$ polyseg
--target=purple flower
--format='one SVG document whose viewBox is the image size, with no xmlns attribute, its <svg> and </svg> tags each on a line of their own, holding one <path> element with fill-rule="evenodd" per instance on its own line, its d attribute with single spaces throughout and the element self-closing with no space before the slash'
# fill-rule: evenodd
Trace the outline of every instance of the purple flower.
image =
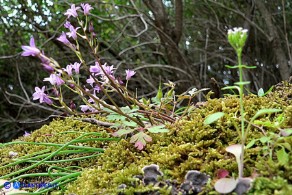
<svg viewBox="0 0 292 195">
<path fill-rule="evenodd" d="M 72 26 L 70 22 L 68 21 L 66 21 L 64 25 L 64 27 L 68 29 Z"/>
<path fill-rule="evenodd" d="M 67 15 L 67 18 L 71 17 L 69 16 L 77 17 L 78 16 L 77 11 L 77 10 L 81 8 L 79 7 L 75 7 L 75 4 L 72 4 L 70 9 L 68 9 L 64 15 Z"/>
<path fill-rule="evenodd" d="M 45 56 L 43 52 L 41 56 L 40 57 L 40 58 L 42 62 L 41 65 L 42 65 L 44 70 L 50 73 L 53 73 L 54 72 L 54 68 L 50 65 L 50 60 L 47 58 L 43 56 Z"/>
<path fill-rule="evenodd" d="M 55 74 L 51 74 L 50 77 L 44 79 L 43 81 L 49 81 L 52 85 L 56 85 L 59 86 L 65 83 L 60 77 L 60 76 Z"/>
<path fill-rule="evenodd" d="M 45 89 L 45 86 L 43 86 L 41 90 L 39 87 L 35 87 L 35 91 L 33 95 L 33 100 L 35 100 L 39 99 L 40 103 L 43 103 L 44 102 L 50 105 L 51 104 L 53 103 L 51 99 L 48 98 L 50 97 L 46 96 L 48 95 L 44 93 Z"/>
<path fill-rule="evenodd" d="M 85 112 L 89 110 L 91 108 L 87 105 L 80 105 L 82 113 L 83 112 Z"/>
<path fill-rule="evenodd" d="M 116 80 L 120 85 L 124 85 L 124 83 L 120 77 L 119 76 Z"/>
<path fill-rule="evenodd" d="M 86 83 L 90 84 L 92 87 L 93 83 L 95 83 L 95 81 L 91 75 L 89 78 L 89 79 L 86 80 Z"/>
<path fill-rule="evenodd" d="M 32 135 L 28 132 L 26 130 L 23 136 L 24 137 L 26 137 Z"/>
<path fill-rule="evenodd" d="M 93 89 L 94 96 L 96 93 L 99 93 L 101 89 L 100 88 L 97 84 Z"/>
<path fill-rule="evenodd" d="M 90 72 L 93 73 L 99 74 L 101 71 L 100 66 L 98 62 L 97 63 L 96 61 L 94 66 L 90 66 Z"/>
<path fill-rule="evenodd" d="M 111 75 L 113 74 L 113 69 L 114 69 L 112 64 L 112 66 L 108 66 L 105 64 L 106 65 L 102 65 L 103 69 L 105 70 L 106 74 Z"/>
<path fill-rule="evenodd" d="M 65 44 L 66 45 L 70 45 L 70 43 L 66 36 L 66 33 L 62 32 L 62 33 L 58 39 L 57 37 L 57 40 Z"/>
<path fill-rule="evenodd" d="M 36 48 L 34 39 L 35 38 L 31 37 L 30 42 L 30 46 L 22 46 L 20 47 L 24 50 L 21 55 L 24 56 L 37 56 L 42 53 L 41 52 L 38 48 Z"/>
<path fill-rule="evenodd" d="M 75 28 L 72 26 L 69 27 L 70 32 L 65 33 L 69 36 L 67 37 L 72 37 L 75 41 L 77 38 L 77 31 L 80 27 Z"/>
<path fill-rule="evenodd" d="M 76 73 L 79 74 L 79 70 L 80 70 L 81 63 L 79 63 L 75 62 L 72 66 Z"/>
<path fill-rule="evenodd" d="M 69 64 L 71 65 L 67 65 L 66 68 L 63 68 L 64 71 L 67 72 L 67 73 L 70 77 L 72 74 L 73 65 Z"/>
<path fill-rule="evenodd" d="M 84 15 L 88 15 L 90 10 L 93 9 L 92 6 L 86 3 L 87 4 L 81 3 L 81 6 L 84 12 Z"/>
<path fill-rule="evenodd" d="M 130 80 L 131 77 L 136 74 L 136 72 L 132 70 L 128 70 L 130 69 L 126 70 L 126 80 Z"/>
</svg>

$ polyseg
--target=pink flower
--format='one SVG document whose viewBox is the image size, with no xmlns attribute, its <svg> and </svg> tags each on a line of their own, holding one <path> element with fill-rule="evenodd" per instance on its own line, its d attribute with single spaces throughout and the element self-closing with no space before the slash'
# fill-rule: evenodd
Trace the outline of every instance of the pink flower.
<svg viewBox="0 0 292 195">
<path fill-rule="evenodd" d="M 76 73 L 79 74 L 79 70 L 80 70 L 81 63 L 79 63 L 75 62 L 72 66 Z"/>
<path fill-rule="evenodd" d="M 63 68 L 64 71 L 67 72 L 67 73 L 70 77 L 72 75 L 72 71 L 73 67 L 70 63 L 70 65 L 67 65 L 66 68 Z"/>
<path fill-rule="evenodd" d="M 136 74 L 136 72 L 132 70 L 128 70 L 130 69 L 126 70 L 126 80 L 129 80 L 132 76 Z"/>
<path fill-rule="evenodd" d="M 97 63 L 96 61 L 94 66 L 90 66 L 90 72 L 93 73 L 99 74 L 101 71 L 101 70 L 100 66 L 98 62 Z"/>
<path fill-rule="evenodd" d="M 91 9 L 92 9 L 94 8 L 90 5 L 86 3 L 87 4 L 81 3 L 81 6 L 84 12 L 84 15 L 88 15 Z"/>
<path fill-rule="evenodd" d="M 72 26 L 69 27 L 70 32 L 65 33 L 69 36 L 67 37 L 72 37 L 75 41 L 77 38 L 77 31 L 80 27 L 75 28 Z"/>
<path fill-rule="evenodd" d="M 40 103 L 43 103 L 44 102 L 50 105 L 51 104 L 53 103 L 51 99 L 50 100 L 46 93 L 44 92 L 45 90 L 45 86 L 43 86 L 41 90 L 39 87 L 35 87 L 35 93 L 33 95 L 33 100 L 35 100 L 39 99 Z"/>
<path fill-rule="evenodd" d="M 71 17 L 69 16 L 77 17 L 78 16 L 77 11 L 77 10 L 81 8 L 79 7 L 75 7 L 75 4 L 72 4 L 70 9 L 68 9 L 64 15 L 67 15 L 67 18 Z"/>
<path fill-rule="evenodd" d="M 66 35 L 63 31 L 59 38 L 57 38 L 57 40 L 65 44 L 66 45 L 70 45 L 70 43 L 66 36 Z"/>
<path fill-rule="evenodd" d="M 28 132 L 26 130 L 23 136 L 26 137 L 32 135 Z"/>
<path fill-rule="evenodd" d="M 97 84 L 93 89 L 93 92 L 94 94 L 99 93 L 101 89 L 100 88 Z"/>
<path fill-rule="evenodd" d="M 65 28 L 69 29 L 70 27 L 71 26 L 72 26 L 70 22 L 68 21 L 66 21 L 64 25 Z"/>
<path fill-rule="evenodd" d="M 45 55 L 43 51 L 41 57 L 40 55 L 40 60 L 42 61 L 41 65 L 42 65 L 44 70 L 50 73 L 53 73 L 54 72 L 54 68 L 50 65 L 50 60 L 48 58 L 44 57 Z"/>
<path fill-rule="evenodd" d="M 89 78 L 89 79 L 86 80 L 86 83 L 90 84 L 92 87 L 93 83 L 95 83 L 95 81 L 91 75 Z"/>
<path fill-rule="evenodd" d="M 83 112 L 84 112 L 88 111 L 90 107 L 87 105 L 80 105 L 82 113 Z"/>
<path fill-rule="evenodd" d="M 110 75 L 114 74 L 113 73 L 114 68 L 113 65 L 111 66 L 107 66 L 106 64 L 101 66 L 103 67 L 103 68 L 106 73 L 106 74 Z"/>
<path fill-rule="evenodd" d="M 52 85 L 56 85 L 59 86 L 65 83 L 60 77 L 60 76 L 55 74 L 51 74 L 50 77 L 44 79 L 43 81 L 49 81 Z"/>
<path fill-rule="evenodd" d="M 22 46 L 20 47 L 24 50 L 21 55 L 24 56 L 37 56 L 42 53 L 41 52 L 38 48 L 36 48 L 34 39 L 35 38 L 31 37 L 30 42 L 30 46 Z"/>
</svg>

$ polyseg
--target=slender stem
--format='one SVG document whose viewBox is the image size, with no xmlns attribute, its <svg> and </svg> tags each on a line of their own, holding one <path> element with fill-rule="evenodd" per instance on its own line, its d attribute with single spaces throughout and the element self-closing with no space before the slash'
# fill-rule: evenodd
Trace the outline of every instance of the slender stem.
<svg viewBox="0 0 292 195">
<path fill-rule="evenodd" d="M 241 151 L 240 162 L 238 166 L 239 172 L 239 178 L 241 178 L 243 177 L 243 173 L 244 161 L 243 163 L 244 157 L 244 149 L 245 141 L 244 134 L 245 130 L 244 127 L 245 123 L 244 116 L 244 112 L 243 97 L 244 93 L 243 75 L 243 71 L 241 66 L 242 64 L 241 54 L 241 50 L 237 52 L 238 57 L 239 75 L 239 81 L 240 93 L 239 91 L 240 99 L 240 106 L 241 124 Z"/>
<path fill-rule="evenodd" d="M 3 179 L 11 177 L 19 174 L 34 168 L 44 163 L 44 161 L 46 161 L 55 156 L 63 150 L 74 143 L 78 143 L 80 139 L 86 136 L 95 135 L 97 134 L 94 132 L 90 132 L 92 133 L 87 133 L 76 138 L 77 139 L 72 140 L 69 142 L 60 147 L 59 149 L 51 153 L 51 154 L 40 161 L 34 164 L 19 170 L 6 175 L 0 177 L 0 179 Z M 0 186 L 1 189 L 4 186 Z"/>
</svg>

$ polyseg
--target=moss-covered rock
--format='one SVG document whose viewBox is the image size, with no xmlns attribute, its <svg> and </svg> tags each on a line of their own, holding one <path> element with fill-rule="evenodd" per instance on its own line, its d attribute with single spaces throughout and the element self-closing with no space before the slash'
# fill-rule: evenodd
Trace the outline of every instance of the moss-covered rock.
<svg viewBox="0 0 292 195">
<path fill-rule="evenodd" d="M 173 124 L 168 124 L 170 133 L 152 134 L 153 141 L 147 145 L 143 151 L 136 150 L 128 139 L 123 139 L 118 142 L 98 142 L 86 143 L 87 146 L 106 148 L 101 156 L 81 161 L 56 164 L 63 167 L 77 165 L 83 168 L 81 175 L 77 180 L 67 185 L 66 194 L 136 194 L 147 194 L 147 192 L 160 192 L 160 194 L 170 194 L 171 189 L 167 189 L 156 186 L 146 186 L 136 177 L 142 174 L 142 168 L 147 165 L 158 164 L 163 174 L 160 180 L 169 180 L 178 186 L 182 183 L 187 172 L 191 170 L 197 170 L 210 176 L 210 181 L 203 190 L 202 194 L 215 194 L 213 187 L 217 177 L 216 173 L 220 169 L 227 169 L 233 177 L 237 177 L 237 165 L 233 156 L 225 151 L 226 146 L 240 142 L 236 128 L 239 123 L 239 99 L 235 96 L 229 96 L 219 99 L 209 99 L 205 105 L 196 109 L 189 115 Z M 260 194 L 263 190 L 269 194 L 284 194 L 291 190 L 292 180 L 291 171 L 292 153 L 291 148 L 292 136 L 284 137 L 275 136 L 269 144 L 258 141 L 245 152 L 244 176 L 258 175 L 250 192 L 252 194 Z M 259 110 L 265 108 L 278 108 L 283 110 L 284 121 L 279 128 L 287 128 L 292 126 L 292 85 L 284 81 L 271 93 L 264 97 L 258 97 L 254 95 L 245 96 L 244 102 L 247 121 Z M 78 133 L 72 134 L 68 133 L 59 134 L 66 131 L 91 132 L 104 132 L 103 137 L 108 137 L 104 128 L 91 124 L 69 119 L 53 121 L 49 126 L 45 126 L 34 132 L 31 136 L 19 139 L 27 141 L 58 143 L 65 143 L 77 137 Z M 46 149 L 56 150 L 52 147 L 17 144 L 6 146 L 0 149 L 0 154 L 2 166 L 12 161 L 8 156 L 9 151 L 18 152 L 20 156 Z M 247 143 L 254 139 L 258 139 L 270 133 L 279 134 L 281 130 L 271 127 L 261 127 L 253 125 L 247 139 Z M 206 116 L 218 111 L 226 113 L 229 117 L 223 117 L 213 124 L 204 126 L 203 122 Z M 282 148 L 281 144 L 285 146 L 285 152 L 289 155 L 288 164 L 279 163 L 276 152 Z M 15 167 L 0 169 L 0 175 L 4 175 L 27 165 L 20 164 Z M 260 121 L 274 121 L 281 113 L 261 116 Z M 49 166 L 44 165 L 28 172 L 44 172 Z M 64 156 L 65 159 L 73 156 Z M 120 187 L 125 184 L 125 188 Z"/>
<path fill-rule="evenodd" d="M 172 132 L 165 134 L 153 135 L 153 142 L 147 145 L 146 149 L 140 152 L 136 150 L 125 140 L 115 143 L 110 144 L 109 147 L 97 162 L 94 169 L 86 170 L 77 181 L 68 186 L 68 192 L 79 194 L 99 194 L 118 194 L 118 188 L 121 184 L 125 184 L 130 187 L 124 189 L 122 193 L 129 194 L 148 191 L 158 188 L 147 189 L 150 187 L 145 187 L 140 183 L 133 185 L 133 181 L 136 175 L 142 174 L 141 168 L 146 165 L 153 164 L 158 164 L 164 174 L 164 178 L 175 180 L 181 184 L 187 171 L 192 170 L 198 170 L 212 176 L 211 185 L 205 188 L 203 194 L 215 193 L 213 187 L 216 177 L 216 171 L 223 168 L 229 171 L 234 175 L 237 175 L 237 165 L 233 156 L 229 154 L 225 151 L 225 147 L 239 142 L 238 135 L 232 122 L 225 118 L 220 119 L 217 123 L 207 126 L 202 125 L 205 117 L 214 112 L 222 111 L 226 113 L 231 117 L 235 117 L 239 118 L 238 113 L 239 108 L 238 103 L 238 99 L 234 96 L 230 96 L 222 99 L 209 99 L 206 105 L 194 111 L 190 116 L 183 119 L 174 124 L 168 125 Z M 250 176 L 256 174 L 261 177 L 266 178 L 265 183 L 260 183 L 260 177 L 255 182 L 255 187 L 251 192 L 260 194 L 265 185 L 271 185 L 269 192 L 285 194 L 291 187 L 291 166 L 283 166 L 278 163 L 274 150 L 272 160 L 261 151 L 264 145 L 260 142 L 256 142 L 255 146 L 246 150 L 244 176 Z M 258 97 L 254 95 L 247 96 L 244 101 L 247 120 L 253 116 L 258 110 L 265 108 L 279 108 L 283 110 L 285 120 L 282 127 L 289 127 L 291 116 L 291 98 L 292 90 L 291 86 L 287 83 L 279 89 L 265 97 Z M 247 142 L 262 137 L 263 133 L 259 128 L 253 127 L 248 138 Z M 263 116 L 260 120 L 272 120 L 278 116 L 278 115 Z M 279 133 L 279 129 L 273 128 L 263 128 L 267 132 Z M 291 146 L 291 136 L 285 138 L 285 142 Z M 292 150 L 286 150 L 290 157 L 289 162 L 291 162 Z M 84 188 L 83 185 L 89 181 L 91 185 Z M 275 188 L 271 183 L 276 182 Z M 161 195 L 166 191 L 161 190 Z M 286 182 L 281 184 L 281 180 Z M 279 178 L 274 181 L 275 177 Z"/>
</svg>

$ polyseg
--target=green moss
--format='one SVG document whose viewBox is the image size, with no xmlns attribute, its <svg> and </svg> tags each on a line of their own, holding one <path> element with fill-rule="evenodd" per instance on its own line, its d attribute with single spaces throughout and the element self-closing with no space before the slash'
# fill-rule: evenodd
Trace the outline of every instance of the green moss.
<svg viewBox="0 0 292 195">
<path fill-rule="evenodd" d="M 290 195 L 292 191 L 292 187 L 291 183 L 289 184 L 287 183 L 289 182 L 281 177 L 268 178 L 262 177 L 257 177 L 253 183 L 253 187 L 249 192 L 248 194 L 255 195 L 269 194 L 282 195 Z"/>
<path fill-rule="evenodd" d="M 237 143 L 239 143 L 238 135 L 233 122 L 226 117 L 220 119 L 215 123 L 211 125 L 205 126 L 203 122 L 206 116 L 218 111 L 227 113 L 239 126 L 238 99 L 236 96 L 230 96 L 220 99 L 208 99 L 207 104 L 193 111 L 190 115 L 175 123 L 167 125 L 171 132 L 164 134 L 152 134 L 153 141 L 146 146 L 145 150 L 139 151 L 130 143 L 128 139 L 109 143 L 98 142 L 88 143 L 89 146 L 100 147 L 106 147 L 105 152 L 100 157 L 89 160 L 79 161 L 77 165 L 84 168 L 80 177 L 75 182 L 68 184 L 66 194 L 72 193 L 79 194 L 117 194 L 120 190 L 118 188 L 122 183 L 128 186 L 122 193 L 129 194 L 136 192 L 144 192 L 152 190 L 159 190 L 161 194 L 169 194 L 169 189 L 159 189 L 153 186 L 143 186 L 142 182 L 133 176 L 142 175 L 142 168 L 147 165 L 152 164 L 157 164 L 164 175 L 162 179 L 167 179 L 176 180 L 178 186 L 183 181 L 186 173 L 190 170 L 198 170 L 211 176 L 211 180 L 204 190 L 203 194 L 215 194 L 213 187 L 216 177 L 217 170 L 222 169 L 228 170 L 233 176 L 237 176 L 237 165 L 233 156 L 225 151 L 226 146 Z M 291 176 L 292 166 L 287 166 L 279 165 L 274 151 L 271 159 L 263 151 L 263 144 L 258 142 L 251 148 L 246 150 L 245 155 L 245 164 L 244 175 L 249 176 L 255 173 L 259 176 L 255 183 L 251 192 L 255 192 L 259 193 L 266 185 L 272 194 L 280 194 L 291 187 L 292 180 Z M 246 116 L 247 121 L 259 110 L 263 108 L 279 108 L 283 110 L 285 118 L 282 128 L 291 127 L 292 121 L 292 86 L 287 83 L 284 83 L 266 97 L 258 97 L 254 95 L 245 96 L 244 100 Z M 64 131 L 101 132 L 105 130 L 94 125 L 70 119 L 54 121 L 48 126 L 45 126 L 33 133 L 32 137 L 20 138 L 24 140 L 43 142 L 65 143 L 77 137 L 77 134 L 57 134 Z M 20 156 L 45 149 L 54 149 L 41 146 L 34 146 L 14 145 L 0 149 L 0 155 L 4 160 L 2 163 L 12 162 L 7 156 L 7 151 L 12 151 L 19 152 Z M 252 127 L 247 142 L 253 139 L 257 139 L 263 136 L 262 131 L 258 128 Z M 278 114 L 268 115 L 262 116 L 259 120 L 272 120 L 278 116 Z M 1 176 L 20 167 L 14 167 L 0 171 Z M 291 135 L 281 140 L 291 146 L 292 142 Z M 263 128 L 268 132 L 279 133 L 279 130 L 274 128 Z M 291 162 L 292 151 L 287 150 Z M 72 165 L 71 163 L 65 163 L 58 166 L 67 166 Z M 46 134 L 53 134 L 53 136 L 43 136 Z M 277 183 L 276 188 L 272 184 L 273 182 Z M 108 136 L 105 132 L 104 137 Z M 281 187 L 281 182 L 284 183 Z"/>
<path fill-rule="evenodd" d="M 32 142 L 53 143 L 60 144 L 65 144 L 81 135 L 82 133 L 91 132 L 101 132 L 101 137 L 106 137 L 110 136 L 104 131 L 104 129 L 92 124 L 73 119 L 69 117 L 64 120 L 56 120 L 52 121 L 49 125 L 45 125 L 38 130 L 34 131 L 31 135 L 26 137 L 22 137 L 13 141 L 15 142 L 19 141 Z M 1 162 L 0 167 L 0 176 L 3 176 L 7 174 L 28 166 L 31 165 L 27 163 L 23 163 L 5 168 L 3 167 L 6 165 L 13 162 L 13 158 L 9 157 L 9 151 L 18 152 L 17 158 L 25 156 L 29 154 L 32 156 L 39 154 L 47 154 L 51 152 L 55 151 L 59 148 L 57 147 L 28 144 L 13 144 L 0 147 L 0 156 Z M 101 148 L 105 147 L 109 143 L 96 141 L 92 142 L 80 143 L 75 145 L 91 146 L 89 147 Z M 49 160 L 60 160 L 64 159 L 80 157 L 85 156 L 85 154 L 73 154 L 69 156 L 67 155 L 59 155 Z M 43 165 L 25 172 L 26 173 L 47 172 L 49 165 Z M 96 162 L 96 158 L 94 159 L 82 160 L 78 162 L 78 166 L 82 167 L 86 167 Z M 67 167 L 68 166 L 77 165 L 74 161 L 73 162 L 59 163 L 49 164 L 55 166 Z M 69 131 L 74 133 L 63 133 Z"/>
<path fill-rule="evenodd" d="M 82 186 L 88 179 L 88 175 L 95 175 L 95 179 L 94 185 L 88 186 L 91 194 L 117 194 L 119 185 L 123 183 L 129 185 L 129 181 L 133 181 L 133 175 L 142 174 L 141 167 L 154 163 L 159 165 L 164 174 L 164 178 L 169 179 L 175 179 L 178 183 L 182 182 L 187 171 L 192 170 L 198 170 L 208 174 L 214 179 L 217 170 L 222 168 L 230 171 L 232 175 L 237 175 L 237 165 L 233 156 L 225 151 L 226 146 L 239 142 L 236 130 L 232 122 L 225 118 L 220 119 L 217 123 L 207 126 L 202 125 L 205 117 L 214 112 L 221 111 L 228 113 L 230 117 L 235 117 L 239 118 L 238 111 L 238 98 L 231 96 L 221 99 L 209 99 L 206 106 L 197 109 L 188 117 L 170 126 L 171 131 L 168 135 L 164 134 L 152 135 L 153 139 L 152 143 L 147 145 L 146 149 L 140 152 L 134 149 L 128 142 L 124 140 L 117 143 L 112 143 L 101 158 L 97 162 L 95 171 L 87 171 L 74 183 L 68 186 L 68 192 L 77 192 L 81 194 L 86 194 Z M 255 172 L 260 176 L 262 175 L 272 177 L 278 176 L 280 178 L 276 182 L 281 183 L 280 180 L 286 180 L 287 188 L 291 188 L 291 178 L 285 171 L 292 169 L 289 167 L 279 167 L 278 163 L 271 164 L 267 164 L 268 156 L 262 156 L 260 151 L 262 146 L 259 142 L 253 148 L 246 150 L 246 160 L 244 173 L 247 177 Z M 251 118 L 259 109 L 268 108 L 281 108 L 285 114 L 286 118 L 285 124 L 289 124 L 292 114 L 288 107 L 292 102 L 290 98 L 285 98 L 292 94 L 292 87 L 286 83 L 286 87 L 282 87 L 280 92 L 277 90 L 266 97 L 259 97 L 252 95 L 245 97 L 245 102 L 246 119 Z M 140 184 L 134 188 L 130 186 L 123 191 L 127 194 L 132 194 L 135 192 L 141 192 L 141 188 L 147 191 L 149 187 L 144 187 Z M 247 141 L 263 136 L 262 132 L 257 128 L 252 128 L 250 135 Z M 215 181 L 213 179 L 210 186 L 205 188 L 205 193 L 214 193 L 213 185 Z M 254 193 L 266 185 L 257 183 L 260 182 L 256 180 Z M 273 191 L 278 190 L 279 194 L 285 188 L 279 187 Z M 278 133 L 278 130 L 269 128 L 269 131 Z M 260 120 L 266 120 L 268 116 L 264 116 Z M 271 114 L 270 119 L 277 116 Z M 290 136 L 287 142 L 290 144 Z M 291 157 L 291 151 L 289 153 Z"/>
</svg>

